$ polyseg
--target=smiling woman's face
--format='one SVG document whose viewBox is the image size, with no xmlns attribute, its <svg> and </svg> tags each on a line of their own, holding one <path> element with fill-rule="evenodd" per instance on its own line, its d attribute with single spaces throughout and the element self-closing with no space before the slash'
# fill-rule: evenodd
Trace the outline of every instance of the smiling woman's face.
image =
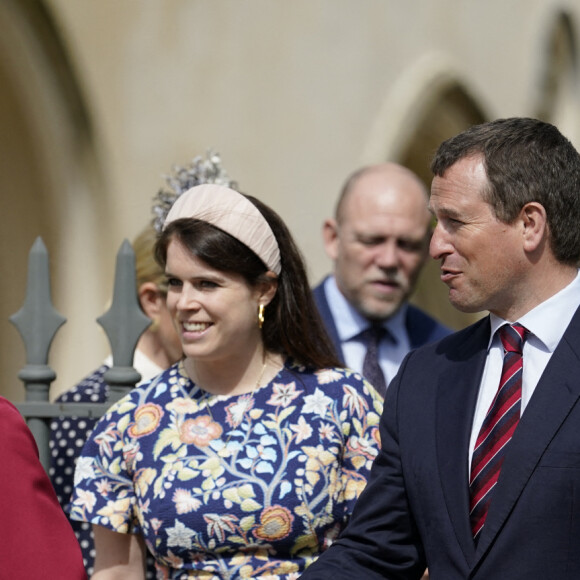
<svg viewBox="0 0 580 580">
<path fill-rule="evenodd" d="M 168 280 L 167 306 L 181 341 L 183 352 L 186 357 L 198 360 L 226 360 L 230 357 L 247 356 L 254 352 L 261 339 L 257 316 L 260 296 L 260 289 L 250 287 L 243 277 L 237 274 L 227 273 L 214 269 L 195 256 L 178 241 L 174 239 L 168 245 L 166 266 L 165 270 Z"/>
</svg>

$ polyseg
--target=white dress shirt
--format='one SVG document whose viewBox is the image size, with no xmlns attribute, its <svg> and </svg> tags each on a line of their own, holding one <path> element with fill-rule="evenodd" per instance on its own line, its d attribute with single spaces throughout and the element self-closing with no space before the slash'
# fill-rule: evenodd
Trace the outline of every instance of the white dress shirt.
<svg viewBox="0 0 580 580">
<path fill-rule="evenodd" d="M 146 356 L 143 352 L 138 349 L 136 349 L 134 353 L 133 367 L 142 376 L 136 386 L 149 381 L 160 373 L 165 369 L 162 368 Z M 108 355 L 103 363 L 112 368 L 113 363 L 113 359 L 112 355 Z"/>
<path fill-rule="evenodd" d="M 530 311 L 517 321 L 529 331 L 523 347 L 522 392 L 521 409 L 522 415 L 530 400 L 542 374 L 577 309 L 580 305 L 580 276 L 577 276 L 571 283 L 559 292 Z M 491 336 L 488 348 L 488 352 L 475 410 L 470 443 L 469 465 L 479 431 L 499 386 L 503 362 L 503 349 L 499 336 L 495 333 L 506 321 L 492 314 L 490 314 Z"/>
</svg>

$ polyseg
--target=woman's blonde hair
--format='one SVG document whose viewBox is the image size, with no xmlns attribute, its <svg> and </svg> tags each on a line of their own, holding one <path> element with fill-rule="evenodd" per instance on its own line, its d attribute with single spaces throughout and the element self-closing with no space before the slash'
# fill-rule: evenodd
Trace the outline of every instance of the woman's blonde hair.
<svg viewBox="0 0 580 580">
<path fill-rule="evenodd" d="M 132 246 L 135 253 L 136 265 L 136 276 L 138 289 L 143 284 L 147 282 L 151 282 L 158 286 L 162 291 L 167 291 L 164 271 L 157 262 L 154 255 L 154 248 L 157 237 L 157 233 L 152 225 L 148 225 L 133 239 Z"/>
</svg>

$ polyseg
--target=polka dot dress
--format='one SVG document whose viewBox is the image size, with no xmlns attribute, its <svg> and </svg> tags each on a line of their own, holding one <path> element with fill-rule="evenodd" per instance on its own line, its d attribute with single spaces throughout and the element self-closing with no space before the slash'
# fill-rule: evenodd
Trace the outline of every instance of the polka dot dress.
<svg viewBox="0 0 580 580">
<path fill-rule="evenodd" d="M 76 461 L 86 441 L 98 420 L 94 418 L 58 417 L 51 422 L 51 436 L 50 445 L 51 459 L 50 476 L 59 501 L 65 512 L 69 513 L 68 506 L 73 489 L 74 473 Z M 110 366 L 102 365 L 72 389 L 62 394 L 55 402 L 79 402 L 102 403 L 106 402 L 108 388 L 103 376 Z M 85 567 L 89 578 L 93 573 L 95 551 L 91 524 L 84 522 L 70 520 L 73 529 L 81 547 Z M 147 580 L 155 578 L 153 560 L 150 556 L 147 561 Z"/>
</svg>

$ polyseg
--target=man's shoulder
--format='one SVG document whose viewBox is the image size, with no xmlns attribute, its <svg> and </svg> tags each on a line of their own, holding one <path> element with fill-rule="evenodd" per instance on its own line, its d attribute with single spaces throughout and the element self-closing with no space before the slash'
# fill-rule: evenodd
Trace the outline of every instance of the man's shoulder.
<svg viewBox="0 0 580 580">
<path fill-rule="evenodd" d="M 486 348 L 489 340 L 489 333 L 490 325 L 488 316 L 487 316 L 462 329 L 455 331 L 447 330 L 446 334 L 435 340 L 430 341 L 416 348 L 427 356 L 437 356 L 442 355 L 446 356 L 450 353 L 456 353 L 460 352 L 465 354 L 468 351 L 474 351 Z"/>
<path fill-rule="evenodd" d="M 334 316 L 332 311 L 326 294 L 325 285 L 329 277 L 328 275 L 316 286 L 312 290 L 313 298 L 320 315 L 327 326 L 334 323 Z"/>
<path fill-rule="evenodd" d="M 315 300 L 318 304 L 321 300 L 326 301 L 326 297 L 324 287 L 325 283 L 329 276 L 326 276 L 321 282 L 312 288 L 312 292 Z"/>
<path fill-rule="evenodd" d="M 409 304 L 407 310 L 406 325 L 412 347 L 415 348 L 424 344 L 438 340 L 452 334 L 453 330 L 443 324 L 433 317 L 416 306 Z"/>
</svg>

